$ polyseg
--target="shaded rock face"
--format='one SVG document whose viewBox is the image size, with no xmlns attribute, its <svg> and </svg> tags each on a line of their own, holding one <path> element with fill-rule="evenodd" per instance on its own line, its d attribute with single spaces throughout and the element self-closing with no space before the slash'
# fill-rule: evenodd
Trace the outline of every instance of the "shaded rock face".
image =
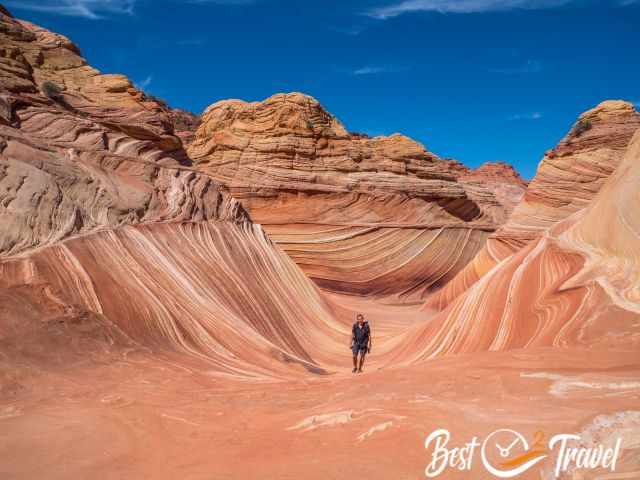
<svg viewBox="0 0 640 480">
<path fill-rule="evenodd" d="M 177 108 L 172 108 L 163 100 L 157 97 L 143 93 L 143 100 L 146 102 L 152 102 L 157 103 L 162 110 L 166 114 L 171 125 L 174 133 L 182 142 L 183 146 L 187 146 L 195 139 L 195 132 L 202 122 L 200 116 L 188 111 Z"/>
<path fill-rule="evenodd" d="M 468 288 L 498 263 L 539 238 L 555 224 L 570 217 L 588 206 L 618 166 L 626 153 L 634 134 L 640 126 L 640 115 L 630 103 L 622 101 L 606 101 L 582 114 L 568 133 L 555 148 L 546 153 L 522 200 L 515 208 L 508 221 L 488 238 L 486 244 L 474 259 L 442 290 L 427 300 L 426 308 L 440 310 Z"/>
<path fill-rule="evenodd" d="M 208 108 L 188 152 L 197 167 L 228 187 L 249 213 L 313 280 L 328 290 L 361 295 L 392 296 L 405 300 L 420 299 L 429 291 L 443 284 L 465 265 L 481 247 L 488 234 L 502 224 L 524 191 L 525 185 L 521 178 L 506 166 L 486 166 L 474 172 L 455 161 L 440 159 L 415 141 L 401 135 L 371 138 L 347 132 L 343 125 L 314 99 L 298 93 L 276 95 L 262 102 L 249 103 L 237 100 L 220 101 Z"/>
<path fill-rule="evenodd" d="M 169 116 L 173 125 L 174 132 L 181 140 L 185 147 L 192 143 L 195 138 L 195 132 L 201 123 L 201 119 L 199 116 L 187 111 L 180 109 L 169 109 Z"/>
</svg>

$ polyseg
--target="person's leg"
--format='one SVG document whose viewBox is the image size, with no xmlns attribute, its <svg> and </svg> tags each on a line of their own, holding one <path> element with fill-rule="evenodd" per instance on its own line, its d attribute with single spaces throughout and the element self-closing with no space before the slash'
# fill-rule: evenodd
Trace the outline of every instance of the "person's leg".
<svg viewBox="0 0 640 480">
<path fill-rule="evenodd" d="M 362 369 L 364 364 L 366 352 L 366 349 L 364 349 L 360 351 L 360 360 L 358 370 L 360 372 L 362 372 Z"/>
<path fill-rule="evenodd" d="M 357 357 L 358 353 L 357 345 L 353 345 L 352 347 L 353 361 L 353 368 L 352 372 L 354 373 L 357 371 L 358 361 Z"/>
</svg>

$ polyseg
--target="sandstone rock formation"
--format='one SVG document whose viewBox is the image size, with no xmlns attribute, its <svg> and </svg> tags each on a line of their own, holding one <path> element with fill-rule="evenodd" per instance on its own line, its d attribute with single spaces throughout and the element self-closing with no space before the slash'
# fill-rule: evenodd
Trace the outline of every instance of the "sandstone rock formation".
<svg viewBox="0 0 640 480">
<path fill-rule="evenodd" d="M 411 361 L 445 354 L 540 347 L 583 347 L 604 349 L 611 348 L 637 350 L 640 345 L 640 291 L 640 217 L 637 212 L 640 205 L 640 132 L 638 128 L 621 157 L 612 156 L 619 165 L 611 175 L 595 184 L 600 187 L 597 193 L 590 190 L 593 200 L 589 203 L 577 195 L 576 203 L 585 206 L 571 215 L 556 214 L 559 220 L 544 231 L 537 230 L 534 239 L 491 269 L 430 322 L 407 335 L 412 339 L 413 348 L 404 347 L 398 358 L 410 351 Z M 538 214 L 527 223 L 539 225 Z M 523 203 L 522 210 L 528 207 L 526 198 Z"/>
<path fill-rule="evenodd" d="M 241 208 L 208 177 L 185 167 L 190 163 L 180 140 L 172 133 L 171 112 L 133 87 L 128 78 L 118 75 L 104 75 L 87 65 L 76 46 L 64 37 L 28 23 L 3 15 L 1 19 L 0 78 L 0 221 L 3 227 L 0 233 L 0 255 L 11 254 L 51 243 L 71 235 L 82 234 L 101 228 L 150 221 L 229 219 L 239 219 L 244 215 Z"/>
<path fill-rule="evenodd" d="M 620 101 L 606 101 L 581 115 L 570 131 L 557 147 L 547 152 L 541 162 L 535 177 L 529 185 L 522 201 L 517 205 L 507 223 L 488 237 L 486 244 L 473 260 L 443 289 L 427 300 L 426 307 L 430 309 L 441 310 L 497 264 L 538 238 L 549 228 L 588 206 L 620 162 L 628 147 L 634 133 L 640 126 L 640 116 L 631 103 Z"/>
<path fill-rule="evenodd" d="M 255 478 L 341 478 L 354 469 L 371 479 L 423 478 L 427 458 L 425 434 L 447 427 L 456 446 L 503 423 L 532 439 L 538 434 L 576 433 L 585 446 L 624 435 L 615 477 L 638 478 L 640 374 L 640 134 L 637 113 L 625 102 L 606 102 L 582 116 L 565 141 L 546 155 L 522 202 L 523 181 L 505 164 L 486 164 L 473 172 L 454 161 L 439 159 L 402 135 L 371 138 L 350 134 L 313 99 L 299 94 L 277 95 L 262 103 L 221 102 L 209 108 L 193 140 L 190 131 L 199 119 L 171 109 L 134 88 L 126 77 L 101 74 L 87 65 L 69 39 L 13 18 L 0 6 L 0 442 L 0 471 L 8 478 Z M 374 344 L 363 374 L 351 375 L 350 323 L 356 311 L 364 312 L 374 328 Z M 420 299 L 442 284 L 429 313 L 416 306 L 377 302 L 378 298 Z M 451 470 L 441 478 L 486 478 L 487 473 L 477 461 L 468 472 Z M 550 460 L 522 475 L 523 479 L 555 478 Z M 611 471 L 573 469 L 560 478 L 605 478 Z M 354 462 L 354 447 L 363 455 Z"/>
<path fill-rule="evenodd" d="M 124 76 L 103 75 L 87 65 L 69 39 L 2 14 L 0 79 L 2 114 L 0 126 L 0 250 L 0 295 L 4 309 L 0 329 L 6 345 L 32 344 L 32 335 L 42 340 L 42 326 L 59 323 L 107 331 L 109 338 L 127 338 L 163 352 L 180 351 L 208 363 L 216 373 L 255 377 L 312 368 L 328 355 L 318 351 L 318 345 L 331 345 L 332 338 L 346 336 L 349 327 L 335 321 L 313 285 L 247 216 L 242 207 L 210 176 L 192 169 L 180 140 L 172 131 L 171 111 L 137 91 Z M 315 330 L 320 337 L 299 334 L 300 329 Z M 22 355 L 12 348 L 12 356 L 17 362 Z"/>
<path fill-rule="evenodd" d="M 199 170 L 207 172 L 228 188 L 250 214 L 317 284 L 330 291 L 362 295 L 399 297 L 404 300 L 421 299 L 431 290 L 443 285 L 471 259 L 483 244 L 488 234 L 502 224 L 522 194 L 525 184 L 511 168 L 505 165 L 487 165 L 474 172 L 455 161 L 440 159 L 409 138 L 399 135 L 372 138 L 349 134 L 341 123 L 312 98 L 302 94 L 277 94 L 262 102 L 249 103 L 237 100 L 220 101 L 206 110 L 189 153 Z"/>
<path fill-rule="evenodd" d="M 195 138 L 195 132 L 201 123 L 200 117 L 190 112 L 180 109 L 173 109 L 167 106 L 172 125 L 173 125 L 174 132 L 181 140 L 184 146 L 187 146 L 192 143 Z"/>
</svg>

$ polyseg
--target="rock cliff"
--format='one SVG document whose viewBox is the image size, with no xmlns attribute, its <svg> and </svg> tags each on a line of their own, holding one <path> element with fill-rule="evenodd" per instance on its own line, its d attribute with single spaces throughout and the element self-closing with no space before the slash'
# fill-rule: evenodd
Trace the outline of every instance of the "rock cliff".
<svg viewBox="0 0 640 480">
<path fill-rule="evenodd" d="M 327 290 L 358 295 L 389 296 L 404 300 L 418 300 L 453 277 L 481 248 L 487 236 L 503 224 L 524 191 L 525 183 L 511 168 L 503 164 L 488 164 L 474 172 L 455 161 L 438 158 L 418 143 L 402 135 L 370 138 L 364 135 L 350 134 L 340 122 L 311 97 L 297 93 L 275 95 L 262 102 L 222 101 L 212 105 L 203 113 L 202 122 L 188 151 L 196 167 L 227 187 L 249 213 L 316 283 Z"/>
<path fill-rule="evenodd" d="M 521 202 L 517 205 L 508 221 L 488 238 L 486 244 L 473 260 L 443 289 L 427 300 L 426 308 L 441 310 L 498 263 L 538 238 L 549 228 L 588 206 L 620 163 L 628 148 L 634 134 L 640 126 L 640 115 L 631 103 L 620 101 L 606 101 L 582 114 L 558 146 L 546 152 Z"/>
</svg>

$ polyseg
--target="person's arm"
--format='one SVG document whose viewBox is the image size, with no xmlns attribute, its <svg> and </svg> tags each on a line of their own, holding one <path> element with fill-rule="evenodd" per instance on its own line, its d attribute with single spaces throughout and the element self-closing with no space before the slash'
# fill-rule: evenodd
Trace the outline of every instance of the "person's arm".
<svg viewBox="0 0 640 480">
<path fill-rule="evenodd" d="M 369 327 L 368 344 L 368 349 L 367 353 L 370 353 L 372 345 L 372 335 L 371 330 Z"/>
<path fill-rule="evenodd" d="M 354 326 L 352 328 L 352 335 L 351 339 L 350 348 L 352 348 L 355 342 L 355 323 Z"/>
</svg>

